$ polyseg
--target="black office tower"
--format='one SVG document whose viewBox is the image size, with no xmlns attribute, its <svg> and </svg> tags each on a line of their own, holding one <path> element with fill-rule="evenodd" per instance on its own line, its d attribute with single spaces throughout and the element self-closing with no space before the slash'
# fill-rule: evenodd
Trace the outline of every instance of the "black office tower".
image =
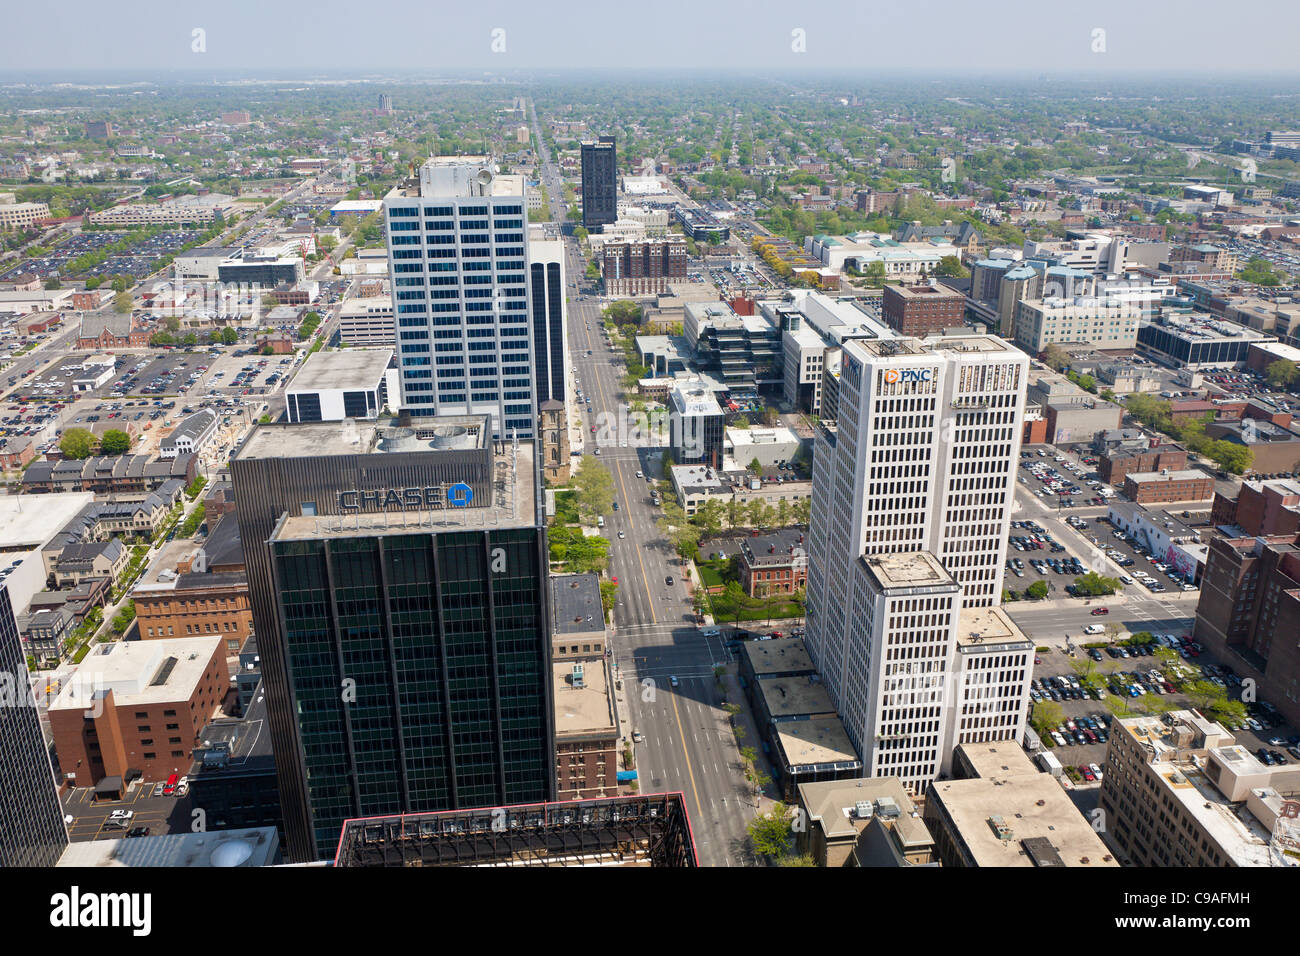
<svg viewBox="0 0 1300 956">
<path fill-rule="evenodd" d="M 617 162 L 615 140 L 614 136 L 601 136 L 596 142 L 584 141 L 581 145 L 581 178 L 583 209 L 583 226 L 590 231 L 617 221 Z"/>
<path fill-rule="evenodd" d="M 0 697 L 0 803 L 0 867 L 48 867 L 57 863 L 68 842 L 48 749 L 40 725 L 39 715 L 29 688 L 29 675 L 7 587 L 0 583 Z"/>
<path fill-rule="evenodd" d="M 554 736 L 550 678 L 548 565 L 540 480 L 531 442 L 493 442 L 488 415 L 428 418 L 412 429 L 365 421 L 259 426 L 239 450 L 232 467 L 290 859 L 328 858 L 335 852 L 344 819 L 360 816 L 468 808 L 554 799 Z"/>
<path fill-rule="evenodd" d="M 557 241 L 541 241 L 530 244 L 530 273 L 535 383 L 538 406 L 551 399 L 565 404 L 567 398 L 566 373 L 569 364 L 565 323 L 565 294 L 563 264 L 564 246 Z"/>
</svg>

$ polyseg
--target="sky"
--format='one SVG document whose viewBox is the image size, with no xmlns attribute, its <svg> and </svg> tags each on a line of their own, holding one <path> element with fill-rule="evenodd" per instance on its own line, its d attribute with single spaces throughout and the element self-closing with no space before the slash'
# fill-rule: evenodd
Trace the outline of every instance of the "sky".
<svg viewBox="0 0 1300 956">
<path fill-rule="evenodd" d="M 945 75 L 1007 71 L 1092 76 L 1139 72 L 1285 74 L 1299 73 L 1300 1 L 1256 0 L 1231 6 L 1220 0 L 1093 0 L 1087 4 L 1036 0 L 825 0 L 797 3 L 786 0 L 573 0 L 516 0 L 467 2 L 391 0 L 371 4 L 336 0 L 290 3 L 279 0 L 59 0 L 57 4 L 10 3 L 3 19 L 7 34 L 25 41 L 8 44 L 0 72 L 8 79 L 24 74 L 94 71 L 147 77 L 160 71 L 327 74 L 336 71 L 477 71 L 701 68 L 746 71 L 922 71 Z"/>
</svg>

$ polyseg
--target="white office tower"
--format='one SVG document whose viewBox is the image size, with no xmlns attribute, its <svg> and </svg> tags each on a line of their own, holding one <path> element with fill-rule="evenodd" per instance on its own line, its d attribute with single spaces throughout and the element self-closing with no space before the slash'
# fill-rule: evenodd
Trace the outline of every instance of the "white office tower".
<svg viewBox="0 0 1300 956">
<path fill-rule="evenodd" d="M 897 776 L 910 793 L 921 794 L 930 782 L 951 772 L 951 754 L 958 744 L 1019 739 L 1023 731 L 1033 646 L 999 607 L 961 608 L 961 587 L 930 552 L 914 551 L 863 556 L 853 563 L 845 697 L 838 710 L 847 733 L 861 755 L 864 776 Z"/>
<path fill-rule="evenodd" d="M 807 597 L 807 645 L 846 726 L 866 759 L 874 744 L 864 718 L 853 718 L 853 700 L 862 714 L 872 682 L 879 682 L 887 651 L 864 627 L 854 591 L 862 557 L 911 552 L 928 552 L 958 586 L 955 611 L 999 603 L 1020 444 L 1029 358 L 999 337 L 973 334 L 885 340 L 857 340 L 844 343 L 837 422 L 823 422 L 815 445 Z M 902 659 L 936 660 L 937 646 L 917 659 L 918 648 L 900 648 Z M 947 759 L 935 732 L 936 760 Z"/>
<path fill-rule="evenodd" d="M 535 367 L 529 290 L 525 182 L 522 176 L 497 174 L 492 158 L 460 156 L 431 158 L 419 170 L 418 178 L 395 188 L 384 199 L 394 311 L 401 376 L 402 408 L 413 416 L 484 414 L 491 416 L 495 437 L 532 437 L 536 419 Z"/>
</svg>

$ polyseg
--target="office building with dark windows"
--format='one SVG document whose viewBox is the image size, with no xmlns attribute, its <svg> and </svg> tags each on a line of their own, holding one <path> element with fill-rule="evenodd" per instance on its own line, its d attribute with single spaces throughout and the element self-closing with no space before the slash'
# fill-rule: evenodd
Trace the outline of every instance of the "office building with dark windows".
<svg viewBox="0 0 1300 956">
<path fill-rule="evenodd" d="M 533 313 L 530 307 L 529 261 L 525 179 L 518 175 L 501 175 L 490 156 L 433 157 L 385 196 L 384 207 L 401 384 L 401 409 L 415 417 L 489 414 L 494 437 L 533 438 L 538 404 L 534 389 Z"/>
<path fill-rule="evenodd" d="M 532 240 L 529 245 L 529 275 L 533 329 L 536 395 L 539 407 L 546 401 L 566 402 L 569 371 L 565 287 L 564 246 L 562 240 Z"/>
<path fill-rule="evenodd" d="M 392 349 L 374 349 L 350 349 L 334 352 L 319 352 L 309 355 L 286 389 L 286 408 L 288 420 L 295 423 L 304 422 L 337 421 L 347 418 L 374 419 L 387 407 L 396 412 L 397 396 L 397 374 L 390 371 L 394 354 Z"/>
<path fill-rule="evenodd" d="M 29 689 L 29 675 L 8 589 L 0 582 L 0 680 L 10 683 L 0 691 L 9 696 L 0 708 L 0 867 L 54 866 L 68 843 L 51 762 L 34 700 Z"/>
<path fill-rule="evenodd" d="M 615 136 L 601 136 L 595 141 L 585 141 L 581 143 L 582 226 L 590 231 L 598 230 L 605 225 L 617 222 L 617 157 Z"/>
<path fill-rule="evenodd" d="M 241 538 L 244 542 L 270 731 L 275 752 L 288 856 L 295 860 L 327 859 L 336 849 L 345 819 L 554 800 L 554 724 L 551 682 L 548 567 L 540 479 L 532 441 L 495 441 L 490 415 L 442 417 L 407 427 L 352 420 L 334 424 L 260 425 L 232 461 Z"/>
</svg>

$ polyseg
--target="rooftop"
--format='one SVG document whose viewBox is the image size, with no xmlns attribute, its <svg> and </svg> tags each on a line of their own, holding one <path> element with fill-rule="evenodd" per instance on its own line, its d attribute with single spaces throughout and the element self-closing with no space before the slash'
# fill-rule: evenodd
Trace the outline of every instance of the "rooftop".
<svg viewBox="0 0 1300 956">
<path fill-rule="evenodd" d="M 1209 480 L 1211 476 L 1197 469 L 1185 469 L 1181 470 L 1171 470 L 1155 472 L 1128 473 L 1125 479 L 1140 483 L 1159 481 L 1187 481 L 1205 479 Z"/>
<path fill-rule="evenodd" d="M 447 450 L 485 447 L 490 440 L 490 430 L 486 416 L 441 416 L 427 424 L 419 423 L 410 428 L 397 427 L 392 420 L 367 421 L 351 419 L 336 422 L 284 423 L 259 424 L 250 434 L 237 453 L 237 459 L 314 457 L 336 455 L 362 455 Z"/>
<path fill-rule="evenodd" d="M 551 577 L 553 633 L 559 635 L 590 633 L 603 633 L 605 629 L 604 616 L 599 587 L 599 576 L 593 573 L 555 575 Z"/>
<path fill-rule="evenodd" d="M 766 679 L 757 682 L 757 689 L 765 701 L 767 712 L 775 719 L 808 715 L 833 716 L 836 712 L 828 693 L 816 674 Z"/>
<path fill-rule="evenodd" d="M 972 649 L 976 647 L 1003 645 L 1014 643 L 1032 647 L 1032 643 L 1001 607 L 972 607 L 961 610 L 959 617 L 957 641 L 959 648 Z"/>
<path fill-rule="evenodd" d="M 79 665 L 50 706 L 50 710 L 89 709 L 98 693 L 112 689 L 117 706 L 152 704 L 189 699 L 214 655 L 222 653 L 223 638 L 213 636 L 97 644 Z"/>
<path fill-rule="evenodd" d="M 916 813 L 915 805 L 898 778 L 890 776 L 813 782 L 800 784 L 798 788 L 801 803 L 811 821 L 819 823 L 830 841 L 854 838 L 858 831 L 854 814 L 857 804 L 870 801 L 874 804 L 883 797 L 892 800 L 901 812 L 892 822 L 906 845 L 933 843 L 928 830 Z"/>
<path fill-rule="evenodd" d="M 349 348 L 333 352 L 321 351 L 309 355 L 287 388 L 288 392 L 373 389 L 380 383 L 392 360 L 394 353 L 392 349 L 371 349 Z"/>
<path fill-rule="evenodd" d="M 617 734 L 618 729 L 613 707 L 605 659 L 578 661 L 568 660 L 552 662 L 553 689 L 555 712 L 555 726 L 557 738 L 574 735 Z"/>
<path fill-rule="evenodd" d="M 927 792 L 927 801 L 959 836 L 962 846 L 980 867 L 1068 866 L 1107 867 L 1119 866 L 1092 827 L 1052 775 L 1040 772 L 1014 743 L 1002 742 L 987 744 L 964 744 L 960 747 L 982 775 L 974 778 L 932 782 Z"/>
<path fill-rule="evenodd" d="M 346 514 L 285 515 L 272 534 L 275 541 L 420 533 L 438 533 L 493 528 L 534 528 L 538 520 L 537 477 L 534 471 L 534 444 L 522 439 L 515 450 L 510 443 L 497 446 L 493 458 L 493 485 L 490 501 L 484 503 L 480 497 L 463 506 L 453 505 L 455 489 L 465 485 L 433 486 L 417 489 L 400 489 L 403 495 L 416 491 L 422 492 L 420 506 L 408 506 L 395 488 L 380 492 L 379 511 L 353 511 Z"/>
<path fill-rule="evenodd" d="M 743 650 L 755 675 L 760 678 L 767 674 L 784 673 L 802 674 L 815 672 L 816 669 L 802 639 L 796 638 L 784 638 L 765 641 L 749 641 L 744 643 Z"/>
<path fill-rule="evenodd" d="M 787 720 L 773 724 L 773 731 L 790 767 L 794 768 L 836 764 L 852 764 L 861 766 L 857 754 L 839 718 L 834 716 L 805 720 Z"/>
<path fill-rule="evenodd" d="M 1253 814 L 1247 805 L 1224 794 L 1206 771 L 1214 764 L 1214 776 L 1227 787 L 1243 779 L 1253 786 L 1246 792 L 1255 793 L 1288 769 L 1265 767 L 1221 726 L 1193 711 L 1174 711 L 1167 715 L 1171 722 L 1153 717 L 1127 718 L 1117 723 L 1146 753 L 1147 768 L 1158 777 L 1165 795 L 1181 804 L 1184 811 L 1219 845 L 1237 866 L 1300 865 L 1300 861 L 1280 853 L 1271 847 L 1272 833 Z M 1180 727 L 1191 731 L 1190 738 L 1179 740 Z"/>
<path fill-rule="evenodd" d="M 7 549 L 26 547 L 42 547 L 87 506 L 95 500 L 91 492 L 68 492 L 64 493 L 47 493 L 36 497 L 29 495 L 12 495 L 0 496 L 0 540 Z"/>
<path fill-rule="evenodd" d="M 859 557 L 861 564 L 872 576 L 880 590 L 923 587 L 957 587 L 955 580 L 932 553 L 926 551 L 915 551 L 866 556 Z"/>
<path fill-rule="evenodd" d="M 270 826 L 212 832 L 184 832 L 143 837 L 70 842 L 56 865 L 62 867 L 253 867 L 274 865 L 280 862 L 280 845 L 276 827 Z"/>
</svg>

